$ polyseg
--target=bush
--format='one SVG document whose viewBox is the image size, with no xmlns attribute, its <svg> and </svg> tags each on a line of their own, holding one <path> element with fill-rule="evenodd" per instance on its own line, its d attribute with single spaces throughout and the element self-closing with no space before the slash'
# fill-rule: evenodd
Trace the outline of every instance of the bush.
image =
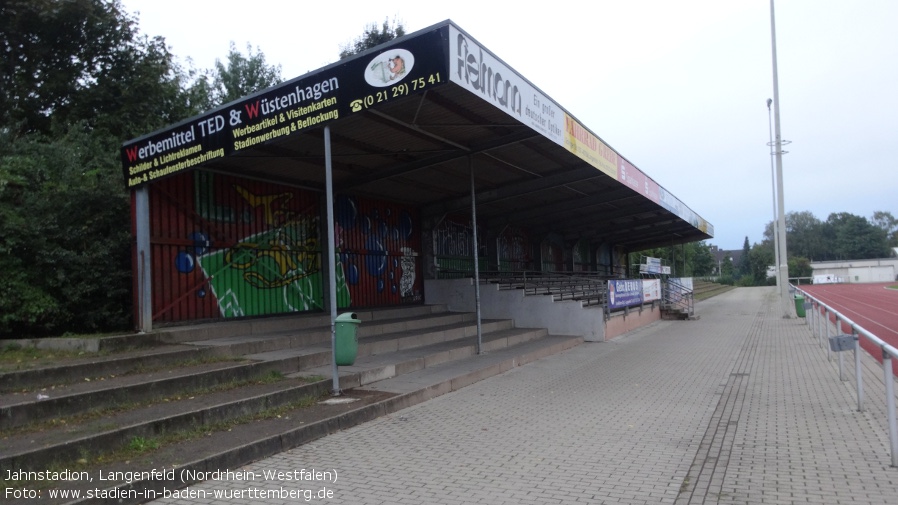
<svg viewBox="0 0 898 505">
<path fill-rule="evenodd" d="M 130 260 L 130 208 L 115 156 L 114 141 L 97 134 L 89 135 L 73 130 L 52 140 L 35 133 L 13 140 L 8 136 L 0 136 L 0 258 L 5 268 L 4 282 L 0 284 L 0 337 L 46 336 L 74 332 L 112 331 L 126 328 L 130 320 L 131 303 Z"/>
</svg>

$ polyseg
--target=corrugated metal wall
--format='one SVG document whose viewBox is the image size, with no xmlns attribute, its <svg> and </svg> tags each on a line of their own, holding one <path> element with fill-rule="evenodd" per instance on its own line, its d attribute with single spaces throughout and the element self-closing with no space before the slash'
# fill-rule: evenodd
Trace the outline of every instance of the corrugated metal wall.
<svg viewBox="0 0 898 505">
<path fill-rule="evenodd" d="M 433 247 L 434 255 L 437 265 L 437 278 L 444 279 L 470 277 L 474 270 L 474 239 L 472 223 L 460 217 L 452 217 L 443 220 L 433 231 Z M 478 267 L 481 271 L 487 271 L 489 263 L 482 238 L 483 234 L 479 230 L 478 237 L 479 256 Z"/>
<path fill-rule="evenodd" d="M 322 195 L 308 190 L 198 171 L 158 181 L 150 185 L 151 241 L 153 264 L 153 318 L 155 322 L 176 322 L 323 310 L 326 273 L 322 266 Z M 389 203 L 337 198 L 337 230 L 338 246 L 337 291 L 339 307 L 371 307 L 423 302 L 418 214 L 412 209 Z"/>
<path fill-rule="evenodd" d="M 338 244 L 342 269 L 351 296 L 353 307 L 372 307 L 423 303 L 424 295 L 423 290 L 420 219 L 416 209 L 383 201 L 343 196 L 338 196 L 335 201 L 335 208 Z"/>
<path fill-rule="evenodd" d="M 499 270 L 504 272 L 515 271 L 534 270 L 532 254 L 532 245 L 528 235 L 523 229 L 517 228 L 506 228 L 497 239 L 499 263 Z"/>
</svg>

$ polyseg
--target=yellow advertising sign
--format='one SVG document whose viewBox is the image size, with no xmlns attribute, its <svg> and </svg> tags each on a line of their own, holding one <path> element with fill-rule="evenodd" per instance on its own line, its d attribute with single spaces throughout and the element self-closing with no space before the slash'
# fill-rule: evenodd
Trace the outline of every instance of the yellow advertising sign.
<svg viewBox="0 0 898 505">
<path fill-rule="evenodd" d="M 618 178 L 618 170 L 619 158 L 618 154 L 602 142 L 588 130 L 567 114 L 565 114 L 565 124 L 564 147 L 583 160 L 603 172 L 616 179 Z"/>
</svg>

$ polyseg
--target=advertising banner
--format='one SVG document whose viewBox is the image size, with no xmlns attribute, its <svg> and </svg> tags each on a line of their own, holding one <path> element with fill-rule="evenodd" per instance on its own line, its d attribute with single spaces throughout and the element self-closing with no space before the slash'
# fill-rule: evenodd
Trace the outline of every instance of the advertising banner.
<svg viewBox="0 0 898 505">
<path fill-rule="evenodd" d="M 618 180 L 618 162 L 620 158 L 618 154 L 605 144 L 573 118 L 565 113 L 565 139 L 564 146 L 569 151 L 599 170 Z"/>
<path fill-rule="evenodd" d="M 675 293 L 685 294 L 693 292 L 693 278 L 670 278 L 669 280 L 671 292 L 677 292 Z"/>
<path fill-rule="evenodd" d="M 610 309 L 616 309 L 643 304 L 643 291 L 642 280 L 627 279 L 629 280 L 608 280 L 609 297 L 608 304 Z"/>
<path fill-rule="evenodd" d="M 620 158 L 618 177 L 619 182 L 629 187 L 655 203 L 660 203 L 660 189 L 657 183 L 625 159 Z"/>
<path fill-rule="evenodd" d="M 642 279 L 643 289 L 643 302 L 649 302 L 661 299 L 661 279 Z"/>
<path fill-rule="evenodd" d="M 447 25 L 390 46 L 372 57 L 350 59 L 345 63 L 331 65 L 318 72 L 294 79 L 153 134 L 124 143 L 121 152 L 124 178 L 128 188 L 134 188 L 159 178 L 169 176 L 241 150 L 286 138 L 299 132 L 324 125 L 331 121 L 413 94 L 420 93 L 448 82 L 447 58 L 445 54 Z"/>
<path fill-rule="evenodd" d="M 677 198 L 662 187 L 660 187 L 660 205 L 701 231 L 713 236 L 714 231 L 713 226 L 695 213 L 690 208 L 684 204 Z"/>
<path fill-rule="evenodd" d="M 541 93 L 525 79 L 470 37 L 455 27 L 450 25 L 449 37 L 450 81 L 468 90 L 559 145 L 564 145 L 563 131 L 565 114 L 560 106 Z"/>
<path fill-rule="evenodd" d="M 585 162 L 677 215 L 702 231 L 713 235 L 713 227 L 690 210 L 641 171 L 625 160 L 560 106 L 472 38 L 452 24 L 448 23 L 392 43 L 376 53 L 350 58 L 228 104 L 160 131 L 124 143 L 120 153 L 125 183 L 130 190 L 157 179 L 183 172 L 249 148 L 283 141 L 301 132 L 320 127 L 339 119 L 450 83 L 462 87 L 581 159 Z"/>
<path fill-rule="evenodd" d="M 637 168 L 625 160 L 556 103 L 541 93 L 523 77 L 462 31 L 450 25 L 449 36 L 450 81 L 471 92 L 575 155 L 582 160 L 654 202 L 660 204 L 670 211 L 706 233 L 713 234 L 713 228 Z"/>
<path fill-rule="evenodd" d="M 588 163 L 616 179 L 618 155 L 567 113 L 556 103 L 541 93 L 525 79 L 463 32 L 451 25 L 450 30 L 450 80 L 485 100 L 555 143 L 562 146 Z"/>
</svg>

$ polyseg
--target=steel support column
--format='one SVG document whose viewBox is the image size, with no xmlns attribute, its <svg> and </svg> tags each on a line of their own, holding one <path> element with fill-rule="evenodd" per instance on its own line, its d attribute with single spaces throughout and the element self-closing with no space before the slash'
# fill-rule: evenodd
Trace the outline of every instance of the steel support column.
<svg viewBox="0 0 898 505">
<path fill-rule="evenodd" d="M 137 292 L 138 304 L 136 317 L 137 329 L 141 332 L 152 332 L 152 267 L 150 241 L 150 226 L 149 193 L 148 185 L 144 185 L 134 191 L 135 203 L 135 229 L 137 253 Z"/>
<path fill-rule="evenodd" d="M 479 270 L 479 256 L 477 230 L 476 198 L 473 157 L 469 156 L 470 177 L 471 183 L 471 208 L 473 232 L 473 248 L 474 270 L 474 284 L 476 315 L 477 337 L 477 343 L 476 350 L 478 355 L 482 353 L 482 327 Z"/>
<path fill-rule="evenodd" d="M 329 126 L 324 126 L 324 135 L 326 188 L 327 225 L 327 243 L 323 253 L 327 255 L 328 275 L 330 320 L 331 332 L 332 364 L 332 392 L 334 396 L 340 395 L 338 368 L 336 362 L 336 328 L 335 324 L 337 315 L 336 258 L 335 246 L 333 182 L 330 130 Z"/>
</svg>

